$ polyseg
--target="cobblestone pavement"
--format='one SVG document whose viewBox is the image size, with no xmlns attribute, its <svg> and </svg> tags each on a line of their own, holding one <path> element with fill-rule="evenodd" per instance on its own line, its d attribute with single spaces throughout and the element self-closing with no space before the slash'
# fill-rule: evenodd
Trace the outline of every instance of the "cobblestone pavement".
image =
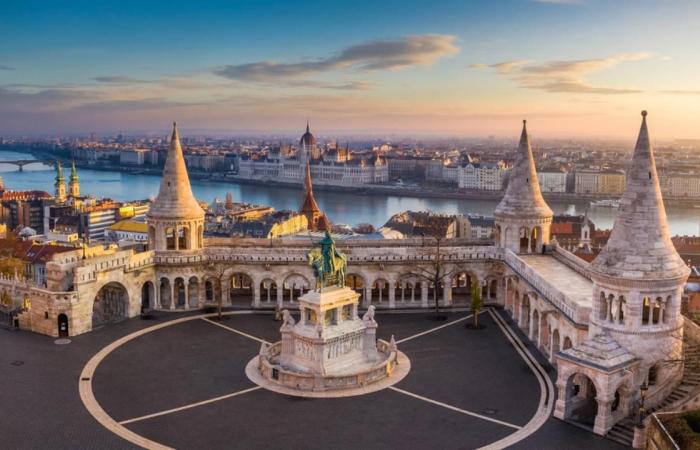
<svg viewBox="0 0 700 450">
<path fill-rule="evenodd" d="M 481 330 L 466 329 L 463 321 L 398 344 L 411 360 L 412 370 L 396 387 L 360 397 L 333 399 L 304 399 L 288 397 L 259 389 L 199 406 L 125 424 L 128 429 L 157 442 L 177 448 L 407 448 L 475 448 L 508 436 L 527 423 L 539 407 L 540 389 L 535 376 L 487 313 L 479 320 L 487 326 Z M 116 349 L 100 363 L 93 378 L 93 392 L 99 404 L 118 422 L 183 406 L 254 387 L 242 370 L 259 349 L 258 342 L 197 318 L 140 336 Z M 6 384 L 0 396 L 5 413 L 0 423 L 1 448 L 135 448 L 103 427 L 88 412 L 78 396 L 78 381 L 82 368 L 97 351 L 122 336 L 184 315 L 161 313 L 156 321 L 128 320 L 73 339 L 70 345 L 56 345 L 51 338 L 20 331 L 0 330 L 0 375 Z M 550 417 L 543 427 L 513 448 L 554 449 L 622 448 L 617 444 Z M 379 337 L 387 339 L 393 334 L 399 341 L 443 324 L 428 319 L 431 313 L 412 314 L 378 314 Z M 268 313 L 225 317 L 224 325 L 265 340 L 277 340 L 279 324 Z M 468 313 L 451 313 L 448 321 L 464 317 Z"/>
</svg>

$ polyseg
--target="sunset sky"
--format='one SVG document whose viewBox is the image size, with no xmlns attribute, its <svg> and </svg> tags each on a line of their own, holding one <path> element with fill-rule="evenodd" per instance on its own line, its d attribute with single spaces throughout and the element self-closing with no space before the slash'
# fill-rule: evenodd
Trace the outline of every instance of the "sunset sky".
<svg viewBox="0 0 700 450">
<path fill-rule="evenodd" d="M 303 128 L 308 117 L 316 133 L 485 136 L 518 134 L 520 120 L 527 117 L 534 135 L 552 137 L 634 137 L 641 109 L 647 109 L 655 138 L 700 138 L 700 1 L 593 0 L 421 1 L 402 0 L 325 2 L 263 1 L 181 2 L 131 1 L 40 2 L 8 0 L 0 11 L 0 134 L 164 131 L 174 119 L 186 130 L 238 133 L 294 132 Z"/>
</svg>

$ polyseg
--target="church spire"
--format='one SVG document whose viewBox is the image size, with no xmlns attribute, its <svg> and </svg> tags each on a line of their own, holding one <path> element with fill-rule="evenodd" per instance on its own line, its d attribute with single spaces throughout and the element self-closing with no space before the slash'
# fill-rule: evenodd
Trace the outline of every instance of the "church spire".
<svg viewBox="0 0 700 450">
<path fill-rule="evenodd" d="M 66 200 L 66 192 L 65 179 L 63 173 L 61 161 L 57 161 L 56 168 L 56 173 L 54 186 L 55 190 L 55 197 L 57 203 L 64 203 Z"/>
<path fill-rule="evenodd" d="M 313 190 L 310 167 L 310 163 L 307 161 L 305 169 L 304 188 L 305 188 L 304 199 L 299 212 L 307 217 L 308 223 L 308 228 L 313 231 L 324 230 L 330 230 L 331 226 L 330 222 L 320 209 L 314 197 Z"/>
<path fill-rule="evenodd" d="M 74 198 L 80 197 L 79 180 L 76 167 L 73 160 L 71 167 L 71 174 L 69 180 L 69 186 L 70 196 Z"/>
<path fill-rule="evenodd" d="M 671 279 L 687 277 L 689 270 L 675 249 L 669 234 L 666 214 L 660 188 L 653 150 L 650 141 L 646 118 L 648 113 L 642 110 L 642 122 L 631 162 L 626 175 L 626 186 L 609 240 L 599 255 L 592 263 L 592 269 L 599 274 L 616 277 L 639 279 Z"/>
<path fill-rule="evenodd" d="M 149 217 L 154 218 L 177 219 L 189 219 L 200 218 L 204 216 L 204 212 L 196 200 L 192 192 L 178 133 L 177 125 L 174 121 L 170 145 L 164 168 L 159 192 L 149 211 Z"/>
</svg>

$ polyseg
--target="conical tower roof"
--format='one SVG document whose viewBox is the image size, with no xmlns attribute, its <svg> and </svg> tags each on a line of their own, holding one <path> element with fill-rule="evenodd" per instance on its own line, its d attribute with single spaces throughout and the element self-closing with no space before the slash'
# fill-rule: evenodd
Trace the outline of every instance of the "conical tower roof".
<svg viewBox="0 0 700 450">
<path fill-rule="evenodd" d="M 178 133 L 176 123 L 174 123 L 170 146 L 163 172 L 159 193 L 148 213 L 149 218 L 168 219 L 188 219 L 203 218 L 204 212 L 193 196 Z"/>
<path fill-rule="evenodd" d="M 528 219 L 551 218 L 554 214 L 542 197 L 529 138 L 526 127 L 526 120 L 523 120 L 523 126 L 515 162 L 510 174 L 507 189 L 503 198 L 495 210 L 495 216 L 503 218 L 507 217 Z"/>
<path fill-rule="evenodd" d="M 615 277 L 639 279 L 674 279 L 688 276 L 689 270 L 675 249 L 669 235 L 666 213 L 661 194 L 652 146 L 651 147 L 646 120 L 647 113 L 643 110 L 641 127 L 630 165 L 627 172 L 626 186 L 609 240 L 604 248 L 591 264 L 594 273 Z"/>
<path fill-rule="evenodd" d="M 62 165 L 60 161 L 57 161 L 56 170 L 55 182 L 63 182 L 64 180 Z"/>
<path fill-rule="evenodd" d="M 320 208 L 318 206 L 313 194 L 313 190 L 311 178 L 310 167 L 309 161 L 307 162 L 305 172 L 305 178 L 304 182 L 305 190 L 304 199 L 301 207 L 300 212 L 305 214 L 307 213 L 320 212 Z"/>
<path fill-rule="evenodd" d="M 78 176 L 76 167 L 74 162 L 72 162 L 71 170 L 70 181 L 71 183 L 75 183 L 78 182 Z"/>
</svg>

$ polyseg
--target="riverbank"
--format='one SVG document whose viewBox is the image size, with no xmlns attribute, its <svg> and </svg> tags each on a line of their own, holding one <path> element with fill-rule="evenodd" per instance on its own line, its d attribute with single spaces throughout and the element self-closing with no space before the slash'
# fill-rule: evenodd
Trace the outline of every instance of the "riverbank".
<svg viewBox="0 0 700 450">
<path fill-rule="evenodd" d="M 368 185 L 360 187 L 329 185 L 316 181 L 313 188 L 318 191 L 357 195 L 382 195 L 432 199 L 499 201 L 504 196 L 504 191 L 466 190 L 455 187 L 448 187 L 420 186 L 414 187 L 387 185 Z M 190 179 L 221 183 L 233 183 L 257 186 L 261 185 L 282 188 L 292 188 L 299 189 L 303 186 L 299 183 L 269 179 L 250 179 L 230 173 L 216 173 L 189 171 Z M 139 167 L 133 167 L 76 160 L 75 163 L 78 168 L 85 168 L 98 171 L 117 172 L 139 175 L 144 174 L 160 176 L 163 168 Z M 598 200 L 616 198 L 609 195 L 575 193 L 543 192 L 543 197 L 548 201 L 553 202 L 577 204 L 585 204 Z M 674 198 L 666 197 L 663 202 L 669 207 L 684 208 L 700 208 L 700 198 Z M 0 147 L 0 152 L 4 149 L 18 153 L 30 154 L 38 159 L 49 159 L 56 160 L 55 155 L 50 152 L 26 147 L 7 147 Z M 68 158 L 62 157 L 58 159 L 65 164 L 73 162 Z"/>
</svg>

